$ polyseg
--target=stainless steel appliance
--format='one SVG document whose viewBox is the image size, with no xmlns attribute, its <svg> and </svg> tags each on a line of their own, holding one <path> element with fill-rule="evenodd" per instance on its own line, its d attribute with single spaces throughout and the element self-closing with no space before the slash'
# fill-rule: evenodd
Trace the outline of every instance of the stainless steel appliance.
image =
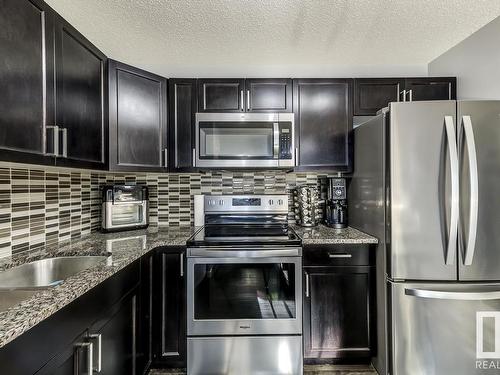
<svg viewBox="0 0 500 375">
<path fill-rule="evenodd" d="M 194 200 L 199 206 L 202 201 L 203 208 L 195 207 L 196 215 L 203 215 L 202 219 L 196 217 L 195 221 L 205 223 L 203 227 L 187 241 L 187 308 L 188 360 L 187 371 L 189 375 L 228 374 L 302 374 L 302 257 L 301 240 L 287 224 L 288 204 L 288 195 L 251 195 L 247 196 L 206 196 Z"/>
<path fill-rule="evenodd" d="M 271 167 L 286 168 L 294 167 L 296 159 L 294 117 L 294 113 L 197 113 L 195 134 L 196 146 L 193 152 L 194 166 L 199 167 L 234 168 L 267 168 Z"/>
<path fill-rule="evenodd" d="M 325 225 L 338 229 L 346 228 L 348 226 L 347 215 L 347 197 L 346 178 L 328 178 L 328 190 L 325 208 Z"/>
<path fill-rule="evenodd" d="M 379 238 L 380 242 L 377 252 L 377 282 L 378 352 L 372 361 L 381 374 L 401 375 L 424 374 L 493 374 L 499 372 L 500 342 L 500 101 L 436 101 L 431 102 L 393 103 L 378 116 L 355 129 L 355 169 L 349 192 L 349 211 L 351 224 Z"/>
<path fill-rule="evenodd" d="M 302 226 L 307 227 L 317 226 L 321 221 L 323 217 L 323 204 L 325 202 L 320 200 L 320 192 L 318 186 L 303 185 L 305 186 L 300 186 L 294 189 L 293 195 L 295 216 L 296 223 Z"/>
<path fill-rule="evenodd" d="M 137 185 L 105 185 L 102 190 L 102 216 L 101 225 L 103 231 L 117 231 L 122 230 L 146 228 L 149 224 L 148 203 L 148 190 L 147 186 Z"/>
</svg>

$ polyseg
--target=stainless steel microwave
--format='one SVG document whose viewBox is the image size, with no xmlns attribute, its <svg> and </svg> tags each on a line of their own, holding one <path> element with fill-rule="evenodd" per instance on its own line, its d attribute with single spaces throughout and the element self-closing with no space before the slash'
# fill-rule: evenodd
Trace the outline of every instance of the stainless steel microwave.
<svg viewBox="0 0 500 375">
<path fill-rule="evenodd" d="M 297 158 L 295 144 L 294 113 L 196 113 L 196 140 L 193 158 L 195 167 L 220 168 L 286 168 L 295 167 Z"/>
</svg>

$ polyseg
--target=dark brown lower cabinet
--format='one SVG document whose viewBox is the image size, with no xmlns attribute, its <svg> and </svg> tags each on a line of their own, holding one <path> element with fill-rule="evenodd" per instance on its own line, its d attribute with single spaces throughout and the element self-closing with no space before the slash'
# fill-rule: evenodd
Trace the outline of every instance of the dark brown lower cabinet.
<svg viewBox="0 0 500 375">
<path fill-rule="evenodd" d="M 141 374 L 145 371 L 136 367 L 137 347 L 138 294 L 139 290 L 135 289 L 126 297 L 103 314 L 90 328 L 80 335 L 58 355 L 47 363 L 36 375 L 50 375 L 54 374 L 61 375 L 88 374 L 91 363 L 93 371 L 102 374 Z M 89 361 L 90 349 L 92 343 L 92 362 Z"/>
<path fill-rule="evenodd" d="M 41 370 L 36 373 L 38 375 L 69 375 L 88 372 L 88 343 L 85 342 L 87 335 L 87 331 L 77 336 L 76 340 L 69 345 L 58 355 L 47 363 Z"/>
<path fill-rule="evenodd" d="M 93 366 L 96 371 L 100 369 L 100 373 L 105 374 L 142 374 L 136 363 L 138 348 L 138 310 L 139 289 L 137 288 L 119 303 L 106 312 L 89 330 L 88 341 L 93 343 L 94 355 Z"/>
<path fill-rule="evenodd" d="M 153 337 L 155 349 L 154 367 L 186 367 L 186 352 L 187 348 L 186 333 L 186 302 L 185 271 L 185 246 L 162 248 L 157 250 L 155 262 L 154 303 L 154 324 Z"/>
<path fill-rule="evenodd" d="M 303 306 L 304 312 L 303 322 L 304 354 L 305 363 L 329 363 L 356 362 L 363 363 L 369 361 L 372 349 L 372 322 L 373 300 L 372 291 L 373 267 L 368 265 L 358 266 L 347 265 L 307 266 L 303 267 L 304 302 Z M 359 248 L 357 251 L 368 251 Z M 344 258 L 339 261 L 345 263 Z M 330 253 L 335 254 L 335 249 Z"/>
</svg>

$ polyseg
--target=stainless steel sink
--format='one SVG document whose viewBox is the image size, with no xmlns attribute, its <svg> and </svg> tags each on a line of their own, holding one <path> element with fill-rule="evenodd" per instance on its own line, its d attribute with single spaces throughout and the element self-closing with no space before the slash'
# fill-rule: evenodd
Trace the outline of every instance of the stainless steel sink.
<svg viewBox="0 0 500 375">
<path fill-rule="evenodd" d="M 36 293 L 37 293 L 37 290 L 0 290 L 0 312 L 6 310 L 11 307 L 16 305 L 25 300 L 28 299 Z"/>
<path fill-rule="evenodd" d="M 21 289 L 44 288 L 56 285 L 60 283 L 65 279 L 81 271 L 102 263 L 108 258 L 105 256 L 75 256 L 73 257 L 59 257 L 43 259 L 28 263 L 0 272 L 0 290 L 7 289 Z"/>
</svg>

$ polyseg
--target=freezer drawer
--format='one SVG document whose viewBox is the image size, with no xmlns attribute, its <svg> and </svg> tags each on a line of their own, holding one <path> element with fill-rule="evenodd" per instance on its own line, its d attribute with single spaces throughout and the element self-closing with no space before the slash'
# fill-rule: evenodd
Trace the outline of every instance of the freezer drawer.
<svg viewBox="0 0 500 375">
<path fill-rule="evenodd" d="M 388 287 L 391 300 L 391 365 L 390 375 L 437 375 L 450 374 L 457 375 L 496 374 L 500 371 L 500 284 L 404 283 L 389 282 Z M 499 367 L 485 370 L 485 360 L 488 368 L 491 364 Z M 495 346 L 495 334 L 498 338 Z M 495 332 L 495 324 L 499 327 Z"/>
<path fill-rule="evenodd" d="M 235 374 L 242 375 L 303 375 L 302 346 L 302 336 L 226 336 L 222 337 L 188 337 L 188 358 L 187 375 L 231 375 Z"/>
</svg>

